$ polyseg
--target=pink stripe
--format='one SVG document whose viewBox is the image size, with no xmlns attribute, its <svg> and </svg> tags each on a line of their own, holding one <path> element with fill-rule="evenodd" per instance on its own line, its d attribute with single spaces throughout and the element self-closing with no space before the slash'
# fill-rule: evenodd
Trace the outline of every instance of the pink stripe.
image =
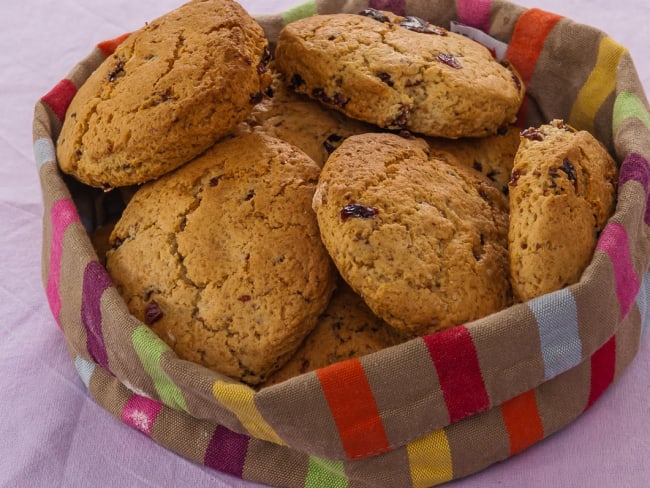
<svg viewBox="0 0 650 488">
<path fill-rule="evenodd" d="M 52 237 L 49 265 L 49 272 L 48 281 L 46 287 L 46 294 L 53 315 L 60 328 L 61 326 L 59 316 L 61 308 L 60 285 L 62 255 L 63 251 L 62 247 L 64 234 L 69 225 L 75 222 L 79 222 L 79 217 L 74 203 L 69 199 L 62 199 L 55 202 L 51 209 Z"/>
<path fill-rule="evenodd" d="M 457 0 L 457 9 L 459 20 L 463 24 L 480 29 L 489 34 L 490 26 L 490 13 L 492 0 Z"/>
<path fill-rule="evenodd" d="M 124 423 L 144 433 L 151 437 L 154 423 L 163 406 L 161 403 L 140 395 L 134 394 L 127 402 L 122 410 L 120 417 Z"/>
<path fill-rule="evenodd" d="M 640 281 L 634 269 L 630 252 L 629 242 L 627 233 L 624 227 L 617 223 L 613 222 L 608 224 L 603 231 L 598 242 L 597 249 L 607 254 L 611 261 L 614 268 L 616 292 L 621 306 L 621 317 L 625 318 L 631 307 L 637 295 L 640 288 Z"/>
</svg>

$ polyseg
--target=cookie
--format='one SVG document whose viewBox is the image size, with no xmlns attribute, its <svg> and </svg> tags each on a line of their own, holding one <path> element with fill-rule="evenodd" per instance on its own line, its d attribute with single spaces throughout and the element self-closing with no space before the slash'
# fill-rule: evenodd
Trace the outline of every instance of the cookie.
<svg viewBox="0 0 650 488">
<path fill-rule="evenodd" d="M 496 134 L 499 128 L 514 121 L 524 94 L 523 82 L 510 66 L 504 66 L 495 60 L 488 49 L 465 37 L 435 26 L 415 17 L 402 17 L 368 8 L 362 15 L 348 14 L 316 15 L 290 23 L 279 34 L 275 55 L 277 68 L 284 73 L 294 89 L 350 116 L 389 129 L 406 129 L 423 135 L 452 138 L 477 137 Z"/>
<path fill-rule="evenodd" d="M 240 130 L 247 131 L 260 131 L 284 140 L 301 149 L 322 167 L 331 153 L 347 137 L 354 134 L 377 131 L 376 127 L 347 117 L 339 112 L 325 107 L 303 95 L 297 94 L 288 88 L 287 83 L 283 76 L 278 73 L 272 73 L 273 80 L 268 91 L 269 96 L 256 106 L 245 122 L 240 125 Z"/>
<path fill-rule="evenodd" d="M 509 195 L 511 212 L 509 234 L 511 280 L 515 298 L 524 301 L 562 288 L 577 282 L 592 258 L 599 234 L 614 210 L 617 173 L 617 165 L 602 144 L 586 131 L 578 131 L 560 120 L 554 120 L 548 124 L 523 131 L 511 178 Z"/>
<path fill-rule="evenodd" d="M 131 200 L 111 236 L 112 249 L 107 253 L 107 268 L 133 314 L 146 323 L 181 357 L 252 385 L 259 383 L 290 358 L 328 304 L 335 282 L 334 268 L 320 240 L 316 219 L 310 207 L 320 168 L 302 152 L 282 141 L 258 133 L 223 139 L 200 157 L 175 171 L 142 187 Z"/>
<path fill-rule="evenodd" d="M 425 334 L 482 317 L 506 307 L 510 302 L 507 244 L 508 220 L 507 199 L 491 182 L 477 171 L 459 164 L 451 158 L 447 161 L 432 154 L 423 139 L 406 139 L 390 133 L 351 136 L 330 156 L 322 171 L 313 203 L 317 216 L 323 241 L 341 275 L 364 300 L 374 313 L 394 327 L 417 334 Z"/>
<path fill-rule="evenodd" d="M 514 126 L 507 126 L 496 135 L 480 138 L 466 138 L 454 140 L 438 138 L 427 138 L 431 151 L 442 155 L 448 153 L 454 156 L 458 162 L 479 171 L 490 179 L 504 194 L 508 195 L 508 187 L 516 153 L 520 142 L 520 129 Z"/>
<path fill-rule="evenodd" d="M 410 336 L 399 332 L 374 315 L 360 297 L 343 282 L 335 292 L 327 309 L 320 318 L 316 327 L 307 337 L 294 356 L 278 371 L 266 381 L 265 386 L 276 384 L 296 376 L 342 361 L 363 356 L 406 341 Z"/>
<path fill-rule="evenodd" d="M 88 185 L 107 188 L 137 184 L 159 177 L 199 155 L 240 123 L 260 99 L 269 81 L 266 66 L 268 59 L 267 41 L 261 28 L 237 3 L 229 0 L 207 0 L 190 2 L 148 24 L 128 37 L 92 74 L 80 88 L 67 111 L 57 146 L 57 156 L 60 168 Z"/>
</svg>

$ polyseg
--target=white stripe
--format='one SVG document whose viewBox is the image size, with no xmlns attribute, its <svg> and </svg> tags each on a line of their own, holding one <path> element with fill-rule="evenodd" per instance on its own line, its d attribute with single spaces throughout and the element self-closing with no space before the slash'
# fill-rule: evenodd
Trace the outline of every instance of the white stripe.
<svg viewBox="0 0 650 488">
<path fill-rule="evenodd" d="M 53 141 L 49 138 L 39 138 L 34 143 L 34 147 L 35 159 L 37 164 L 37 168 L 40 169 L 42 165 L 48 162 L 52 162 L 56 161 L 56 154 L 55 147 Z"/>
<path fill-rule="evenodd" d="M 97 364 L 87 361 L 77 355 L 74 362 L 78 373 L 87 389 L 88 389 L 91 377 Z"/>
<path fill-rule="evenodd" d="M 582 346 L 579 334 L 577 315 L 577 306 L 571 292 L 565 289 L 530 300 L 529 306 L 537 321 L 541 344 L 541 350 L 544 362 L 545 374 L 545 379 L 548 380 L 578 365 L 582 359 Z"/>
</svg>

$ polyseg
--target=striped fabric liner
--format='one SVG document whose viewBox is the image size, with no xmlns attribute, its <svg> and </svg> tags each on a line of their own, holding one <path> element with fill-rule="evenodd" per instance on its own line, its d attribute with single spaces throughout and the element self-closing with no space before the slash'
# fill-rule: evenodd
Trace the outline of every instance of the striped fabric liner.
<svg viewBox="0 0 650 488">
<path fill-rule="evenodd" d="M 57 169 L 54 143 L 70 101 L 89 73 L 129 35 L 98 44 L 91 54 L 37 103 L 34 127 L 34 152 L 42 182 L 44 199 L 43 281 L 50 308 L 64 334 L 78 373 L 93 398 L 115 417 L 189 459 L 238 477 L 272 485 L 293 487 L 432 486 L 470 474 L 520 452 L 568 424 L 596 402 L 633 359 L 650 320 L 650 244 L 645 236 L 650 225 L 649 193 L 650 185 L 650 112 L 637 76 L 630 70 L 629 52 L 604 34 L 538 9 L 525 10 L 501 0 L 444 0 L 432 3 L 424 0 L 353 0 L 344 7 L 354 12 L 366 7 L 390 9 L 400 14 L 417 13 L 430 19 L 455 18 L 476 28 L 509 33 L 507 57 L 521 73 L 533 96 L 521 107 L 519 123 L 525 126 L 552 106 L 577 126 L 591 129 L 611 146 L 621 163 L 618 209 L 600 236 L 595 256 L 581 283 L 491 316 L 361 358 L 340 363 L 259 391 L 198 367 L 188 368 L 149 328 L 130 317 L 104 268 L 99 263 L 83 228 L 81 216 Z M 567 100 L 560 100 L 544 85 L 557 41 L 570 28 L 573 40 L 585 54 L 570 49 L 571 76 L 580 81 Z M 277 33 L 286 22 L 334 8 L 321 0 L 308 2 L 281 15 L 259 18 L 267 33 Z"/>
<path fill-rule="evenodd" d="M 563 17 L 537 9 L 529 9 L 520 16 L 515 26 L 505 58 L 510 61 L 518 70 L 526 87 L 531 84 L 538 59 L 550 34 L 556 25 Z M 530 98 L 525 97 L 518 114 L 518 124 L 524 127 Z"/>
</svg>

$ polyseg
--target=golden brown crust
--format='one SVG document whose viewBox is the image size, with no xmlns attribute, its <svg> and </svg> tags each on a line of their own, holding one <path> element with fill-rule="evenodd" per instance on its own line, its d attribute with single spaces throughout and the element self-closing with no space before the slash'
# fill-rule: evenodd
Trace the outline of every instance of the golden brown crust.
<svg viewBox="0 0 650 488">
<path fill-rule="evenodd" d="M 576 130 L 558 119 L 548 124 L 522 132 L 521 145 L 516 157 L 510 185 L 510 201 L 511 213 L 509 235 L 511 281 L 515 298 L 524 301 L 577 282 L 593 255 L 598 235 L 614 210 L 617 169 L 615 162 L 600 143 L 589 132 Z"/>
<path fill-rule="evenodd" d="M 320 240 L 316 219 L 310 207 L 320 168 L 303 153 L 282 141 L 257 133 L 222 140 L 201 157 L 170 174 L 142 187 L 130 202 L 111 237 L 112 248 L 107 257 L 107 267 L 133 314 L 141 320 L 150 322 L 152 329 L 182 357 L 251 384 L 259 383 L 286 361 L 313 327 L 326 306 L 334 287 L 333 266 Z M 156 320 L 146 317 L 157 308 L 163 313 Z"/>
<path fill-rule="evenodd" d="M 333 153 L 323 169 L 313 203 L 317 215 L 323 241 L 343 277 L 377 315 L 394 327 L 418 334 L 427 333 L 475 319 L 506 307 L 510 302 L 507 263 L 507 201 L 498 189 L 478 173 L 450 159 L 446 161 L 430 155 L 427 144 L 421 139 L 407 139 L 391 134 L 365 134 L 350 137 Z"/>
<path fill-rule="evenodd" d="M 404 18 L 385 13 L 389 20 L 382 22 L 363 15 L 345 14 L 317 15 L 288 24 L 280 33 L 275 54 L 278 69 L 283 72 L 294 88 L 352 117 L 391 129 L 406 129 L 426 135 L 453 138 L 468 136 L 475 137 L 495 134 L 500 127 L 513 122 L 523 97 L 524 88 L 520 78 L 513 71 L 497 62 L 486 48 L 460 35 L 438 28 L 432 33 L 415 32 L 400 25 Z"/>
<path fill-rule="evenodd" d="M 267 42 L 260 26 L 237 3 L 230 1 L 207 0 L 190 2 L 150 23 L 127 38 L 110 57 L 105 60 L 80 88 L 68 109 L 58 142 L 57 153 L 60 168 L 88 185 L 99 187 L 115 187 L 141 183 L 156 178 L 194 158 L 234 128 L 250 111 L 269 81 L 264 69 Z"/>
</svg>

